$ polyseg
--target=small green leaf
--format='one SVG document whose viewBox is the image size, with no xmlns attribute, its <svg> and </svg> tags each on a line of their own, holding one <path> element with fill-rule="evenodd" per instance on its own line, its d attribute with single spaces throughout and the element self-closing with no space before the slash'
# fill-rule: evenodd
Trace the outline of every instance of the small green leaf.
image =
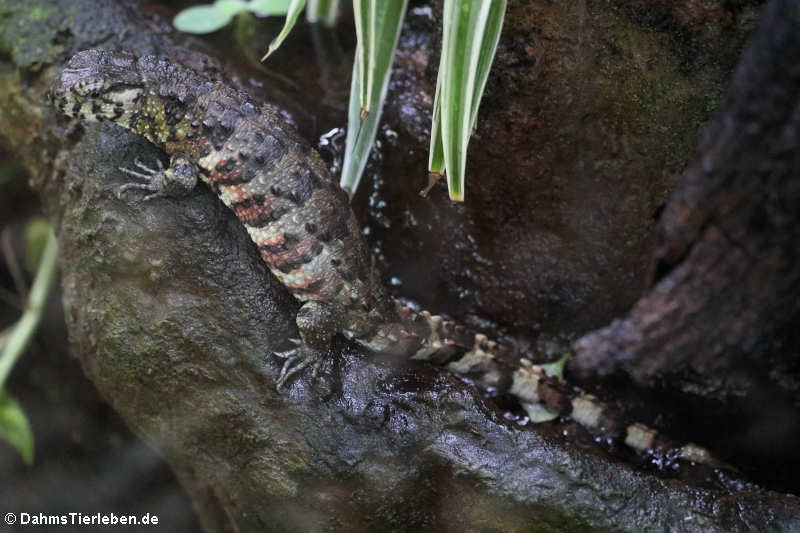
<svg viewBox="0 0 800 533">
<path fill-rule="evenodd" d="M 523 408 L 533 424 L 547 422 L 556 419 L 559 415 L 555 412 L 548 409 L 540 403 L 520 402 Z"/>
<path fill-rule="evenodd" d="M 289 8 L 290 0 L 251 0 L 246 6 L 247 10 L 262 16 L 274 16 L 285 15 Z"/>
<path fill-rule="evenodd" d="M 173 20 L 174 27 L 180 31 L 187 33 L 198 34 L 204 34 L 216 31 L 228 24 L 235 14 L 218 8 L 216 4 L 214 5 L 204 5 L 191 7 L 179 12 Z"/>
<path fill-rule="evenodd" d="M 572 355 L 569 353 L 565 353 L 561 358 L 556 361 L 550 363 L 542 364 L 537 365 L 549 376 L 553 376 L 563 378 L 564 369 L 567 362 Z"/>
<path fill-rule="evenodd" d="M 247 10 L 248 8 L 243 0 L 216 0 L 213 5 L 214 8 L 220 11 L 234 15 Z"/>
<path fill-rule="evenodd" d="M 30 465 L 33 463 L 34 453 L 34 440 L 28 419 L 18 402 L 11 395 L 4 391 L 0 390 L 0 438 L 6 441 L 14 447 L 20 454 L 25 464 Z"/>
<path fill-rule="evenodd" d="M 287 10 L 286 21 L 280 33 L 270 44 L 266 53 L 261 60 L 262 61 L 266 60 L 282 43 L 288 35 L 295 24 L 300 13 L 303 9 L 306 3 L 306 0 L 291 0 L 291 1 Z"/>
<path fill-rule="evenodd" d="M 218 30 L 230 23 L 231 19 L 237 14 L 248 11 L 261 15 L 282 15 L 286 13 L 290 0 L 251 0 L 246 3 L 242 0 L 218 0 L 212 4 L 194 6 L 183 10 L 174 18 L 173 23 L 176 29 L 185 33 L 202 34 L 210 33 Z"/>
</svg>

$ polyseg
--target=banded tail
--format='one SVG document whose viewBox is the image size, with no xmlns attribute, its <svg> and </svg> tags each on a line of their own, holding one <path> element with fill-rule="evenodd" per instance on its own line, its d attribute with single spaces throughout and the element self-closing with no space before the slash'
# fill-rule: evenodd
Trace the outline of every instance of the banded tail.
<svg viewBox="0 0 800 533">
<path fill-rule="evenodd" d="M 693 443 L 680 444 L 663 435 L 657 430 L 639 422 L 626 423 L 621 413 L 611 409 L 594 396 L 581 391 L 576 393 L 570 391 L 562 378 L 547 373 L 544 368 L 525 358 L 515 358 L 511 349 L 467 328 L 426 311 L 417 313 L 397 300 L 401 315 L 414 323 L 423 323 L 429 333 L 411 359 L 430 362 L 446 368 L 455 373 L 475 378 L 483 386 L 496 388 L 509 394 L 519 401 L 533 423 L 550 421 L 560 417 L 567 417 L 589 430 L 617 440 L 639 453 L 657 453 L 669 457 L 721 469 L 737 472 L 736 468 L 714 457 L 710 451 Z"/>
</svg>

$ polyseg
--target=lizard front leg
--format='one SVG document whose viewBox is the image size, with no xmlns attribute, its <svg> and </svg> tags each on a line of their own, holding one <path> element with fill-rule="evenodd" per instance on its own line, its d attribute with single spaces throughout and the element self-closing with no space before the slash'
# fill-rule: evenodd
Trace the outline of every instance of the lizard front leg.
<svg viewBox="0 0 800 533">
<path fill-rule="evenodd" d="M 321 364 L 330 347 L 334 335 L 339 331 L 342 320 L 334 305 L 320 301 L 308 301 L 298 310 L 296 321 L 300 336 L 300 340 L 292 340 L 299 346 L 285 352 L 275 352 L 275 355 L 285 360 L 276 383 L 276 387 L 279 391 L 288 379 L 313 364 L 313 377 L 317 376 Z"/>
<path fill-rule="evenodd" d="M 128 190 L 141 189 L 151 193 L 144 197 L 143 201 L 161 197 L 180 197 L 188 195 L 195 187 L 197 183 L 197 168 L 184 154 L 176 154 L 171 157 L 169 168 L 165 169 L 160 160 L 157 160 L 158 169 L 152 168 L 135 159 L 134 163 L 138 170 L 134 170 L 122 167 L 118 169 L 130 176 L 145 180 L 144 183 L 135 182 L 123 184 L 118 191 L 119 197 Z"/>
</svg>

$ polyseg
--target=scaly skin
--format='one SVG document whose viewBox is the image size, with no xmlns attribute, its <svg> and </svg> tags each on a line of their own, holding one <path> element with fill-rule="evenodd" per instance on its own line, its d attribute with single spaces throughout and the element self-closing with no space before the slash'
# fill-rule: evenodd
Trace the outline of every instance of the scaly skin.
<svg viewBox="0 0 800 533">
<path fill-rule="evenodd" d="M 584 426 L 623 438 L 628 445 L 639 450 L 675 451 L 676 457 L 726 468 L 705 450 L 692 444 L 677 447 L 642 424 L 623 424 L 591 395 L 572 396 L 559 381 L 524 359 L 514 358 L 508 349 L 461 326 L 426 312 L 417 313 L 390 296 L 372 267 L 370 257 L 347 198 L 319 156 L 276 112 L 251 100 L 248 95 L 221 82 L 214 82 L 171 61 L 154 57 L 139 58 L 122 53 L 87 50 L 72 57 L 50 89 L 52 100 L 63 114 L 88 122 L 108 120 L 142 135 L 171 155 L 170 169 L 152 169 L 136 161 L 137 170 L 121 169 L 146 182 L 125 185 L 122 190 L 145 189 L 151 193 L 146 198 L 187 194 L 194 188 L 198 177 L 212 189 L 244 225 L 270 270 L 302 304 L 296 319 L 301 340 L 297 348 L 281 355 L 287 359 L 277 382 L 278 388 L 303 367 L 320 362 L 337 332 L 376 352 L 444 363 L 450 370 L 476 376 L 480 381 L 516 396 L 533 418 L 547 419 L 569 415 Z"/>
</svg>

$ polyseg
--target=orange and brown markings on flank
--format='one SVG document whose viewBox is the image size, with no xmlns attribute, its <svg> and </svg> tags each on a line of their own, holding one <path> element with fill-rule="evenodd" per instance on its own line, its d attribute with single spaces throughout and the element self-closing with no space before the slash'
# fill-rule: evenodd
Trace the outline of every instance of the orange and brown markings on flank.
<svg viewBox="0 0 800 533">
<path fill-rule="evenodd" d="M 262 258 L 269 264 L 284 274 L 290 273 L 313 261 L 323 250 L 323 245 L 312 235 L 304 234 L 300 232 L 285 231 L 269 242 L 257 242 Z"/>
<path fill-rule="evenodd" d="M 248 190 L 246 182 L 241 184 L 221 187 L 221 195 L 240 221 L 248 228 L 266 228 L 279 221 L 285 215 L 293 211 L 293 205 L 273 194 L 254 193 Z M 270 231 L 263 231 L 262 235 L 269 235 L 271 240 L 277 237 Z"/>
<path fill-rule="evenodd" d="M 250 171 L 242 167 L 233 156 L 229 158 L 220 160 L 215 166 L 208 170 L 206 181 L 211 185 L 215 187 L 224 186 L 231 186 L 238 185 L 250 182 L 256 175 Z"/>
<path fill-rule="evenodd" d="M 281 272 L 279 276 L 283 284 L 294 294 L 302 299 L 307 295 L 317 295 L 326 283 L 326 273 L 325 269 L 312 266 L 307 267 L 323 252 L 323 246 L 314 235 L 290 230 L 280 231 L 279 223 L 275 223 L 275 231 L 268 234 L 251 234 L 252 239 L 258 246 L 261 257 L 272 269 Z"/>
</svg>

